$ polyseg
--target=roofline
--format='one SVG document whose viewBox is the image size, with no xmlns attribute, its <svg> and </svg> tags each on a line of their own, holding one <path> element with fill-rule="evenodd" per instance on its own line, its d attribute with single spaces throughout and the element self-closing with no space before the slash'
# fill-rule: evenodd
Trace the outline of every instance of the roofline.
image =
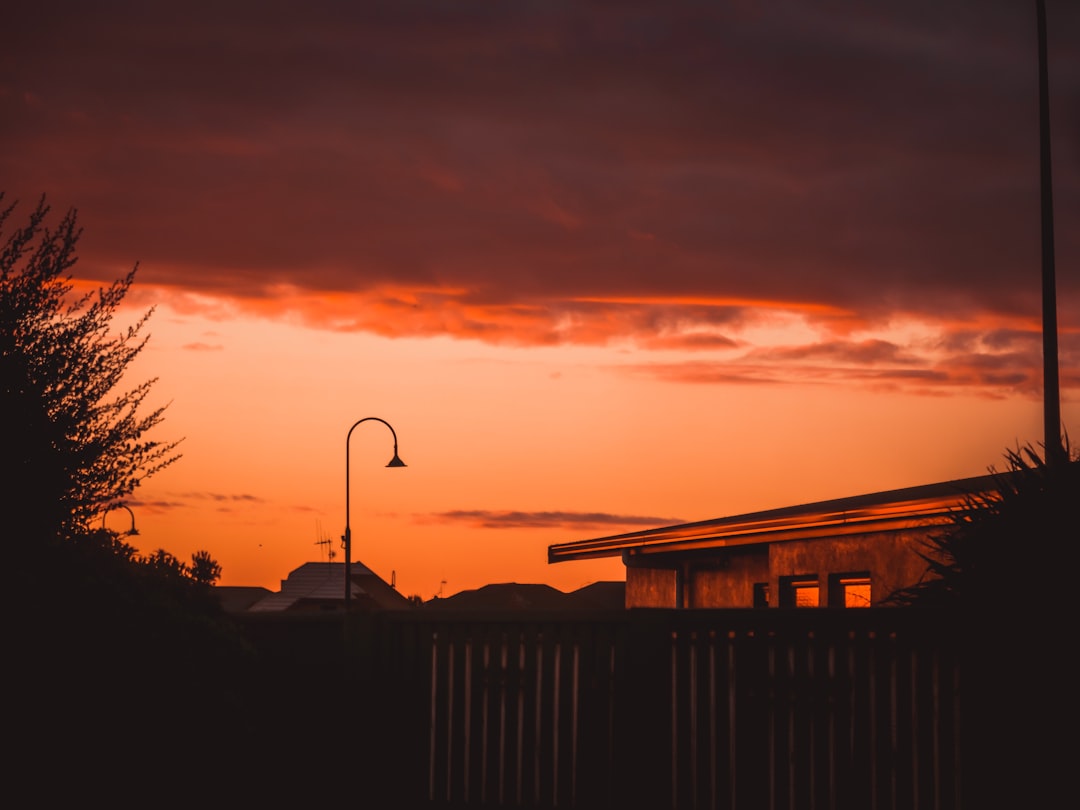
<svg viewBox="0 0 1080 810">
<path fill-rule="evenodd" d="M 647 554 L 862 533 L 870 531 L 894 531 L 918 525 L 940 524 L 969 495 L 985 492 L 994 487 L 995 474 L 974 477 L 781 508 L 598 538 L 551 545 L 548 549 L 548 563 L 631 554 Z"/>
</svg>

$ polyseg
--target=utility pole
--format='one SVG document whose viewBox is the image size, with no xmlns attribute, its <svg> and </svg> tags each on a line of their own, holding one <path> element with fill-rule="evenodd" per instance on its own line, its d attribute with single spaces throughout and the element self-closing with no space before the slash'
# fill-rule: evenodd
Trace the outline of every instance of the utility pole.
<svg viewBox="0 0 1080 810">
<path fill-rule="evenodd" d="M 1059 366 L 1058 361 L 1058 337 L 1055 276 L 1051 147 L 1047 45 L 1047 30 L 1045 0 L 1036 0 L 1038 38 L 1040 159 L 1042 284 L 1043 385 L 1044 411 L 1044 442 L 1046 463 L 1052 466 L 1067 460 L 1061 429 Z"/>
</svg>

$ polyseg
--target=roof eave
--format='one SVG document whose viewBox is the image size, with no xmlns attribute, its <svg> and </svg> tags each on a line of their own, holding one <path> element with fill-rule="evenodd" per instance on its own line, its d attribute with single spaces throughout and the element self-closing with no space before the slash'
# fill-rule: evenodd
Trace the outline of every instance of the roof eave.
<svg viewBox="0 0 1080 810">
<path fill-rule="evenodd" d="M 548 549 L 548 563 L 635 554 L 663 553 L 875 532 L 897 531 L 942 523 L 970 495 L 986 491 L 991 484 L 992 475 L 973 478 L 716 519 L 599 538 L 551 545 Z"/>
</svg>

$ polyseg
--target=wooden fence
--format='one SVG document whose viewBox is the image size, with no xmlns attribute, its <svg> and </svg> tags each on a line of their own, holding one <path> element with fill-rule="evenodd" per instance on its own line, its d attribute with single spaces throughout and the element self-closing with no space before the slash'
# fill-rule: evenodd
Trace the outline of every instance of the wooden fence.
<svg viewBox="0 0 1080 810">
<path fill-rule="evenodd" d="M 394 782 L 383 791 L 401 807 L 596 808 L 649 808 L 653 810 L 838 810 L 941 810 L 963 807 L 962 669 L 954 632 L 941 618 L 906 610 L 777 610 L 632 611 L 614 613 L 493 615 L 408 611 L 371 618 L 353 638 L 354 651 L 364 662 L 365 693 L 372 697 L 357 724 L 381 730 L 366 758 Z"/>
</svg>

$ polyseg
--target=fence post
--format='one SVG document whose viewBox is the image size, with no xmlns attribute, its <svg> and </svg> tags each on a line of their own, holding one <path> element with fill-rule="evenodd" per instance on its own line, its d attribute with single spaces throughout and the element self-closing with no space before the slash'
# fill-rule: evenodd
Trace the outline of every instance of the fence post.
<svg viewBox="0 0 1080 810">
<path fill-rule="evenodd" d="M 616 666 L 614 736 L 614 753 L 617 807 L 647 807 L 657 810 L 671 807 L 672 766 L 671 669 L 672 633 L 666 610 L 631 609 L 624 641 L 620 646 Z"/>
</svg>

